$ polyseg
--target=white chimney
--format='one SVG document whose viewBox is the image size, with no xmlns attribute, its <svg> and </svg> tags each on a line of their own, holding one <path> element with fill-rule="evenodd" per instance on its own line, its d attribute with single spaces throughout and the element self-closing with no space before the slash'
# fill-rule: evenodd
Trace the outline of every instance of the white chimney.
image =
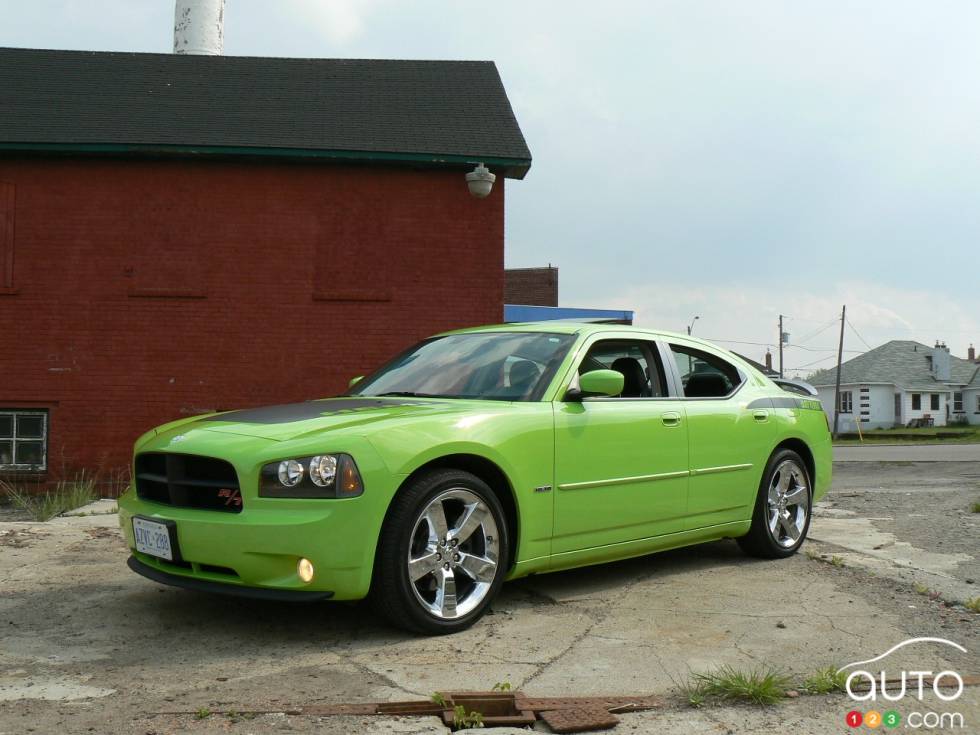
<svg viewBox="0 0 980 735">
<path fill-rule="evenodd" d="M 174 54 L 223 55 L 223 28 L 225 0 L 177 0 L 175 8 L 174 41 Z"/>
<path fill-rule="evenodd" d="M 936 345 L 933 349 L 931 355 L 931 371 L 934 378 L 938 381 L 947 382 L 951 380 L 951 362 L 949 350 L 937 341 Z"/>
</svg>

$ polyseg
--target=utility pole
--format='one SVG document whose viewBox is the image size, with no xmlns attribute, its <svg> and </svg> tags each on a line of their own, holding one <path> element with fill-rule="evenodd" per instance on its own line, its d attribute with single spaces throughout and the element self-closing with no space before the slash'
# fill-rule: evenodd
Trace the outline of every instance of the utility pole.
<svg viewBox="0 0 980 735">
<path fill-rule="evenodd" d="M 779 316 L 779 376 L 781 379 L 784 377 L 783 362 L 784 331 L 783 328 L 783 316 L 781 313 Z"/>
<path fill-rule="evenodd" d="M 839 418 L 840 408 L 840 395 L 841 373 L 844 333 L 845 322 L 846 318 L 846 304 L 842 308 L 840 333 L 835 386 L 835 398 L 833 430 L 833 438 L 837 439 L 838 433 Z"/>
</svg>

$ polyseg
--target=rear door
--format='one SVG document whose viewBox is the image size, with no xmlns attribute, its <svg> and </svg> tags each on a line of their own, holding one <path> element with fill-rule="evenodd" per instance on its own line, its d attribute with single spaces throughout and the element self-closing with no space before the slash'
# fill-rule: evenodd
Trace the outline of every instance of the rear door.
<svg viewBox="0 0 980 735">
<path fill-rule="evenodd" d="M 688 487 L 688 438 L 682 402 L 669 395 L 664 367 L 654 340 L 605 338 L 600 335 L 592 341 L 576 369 L 580 374 L 595 369 L 614 369 L 624 374 L 624 390 L 621 396 L 555 402 L 556 482 L 556 515 L 553 554 L 636 540 L 678 531 L 684 527 Z"/>
<path fill-rule="evenodd" d="M 769 399 L 752 400 L 758 397 L 746 374 L 722 356 L 702 347 L 671 341 L 669 347 L 687 418 L 690 446 L 690 483 L 687 528 L 692 529 L 744 520 L 750 517 L 763 471 L 777 431 Z"/>
</svg>

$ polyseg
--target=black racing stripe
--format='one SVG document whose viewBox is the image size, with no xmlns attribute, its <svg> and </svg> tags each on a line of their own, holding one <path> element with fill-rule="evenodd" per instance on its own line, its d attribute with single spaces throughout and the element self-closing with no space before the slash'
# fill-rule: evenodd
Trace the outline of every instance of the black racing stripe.
<svg viewBox="0 0 980 735">
<path fill-rule="evenodd" d="M 770 399 L 775 409 L 776 408 L 803 408 L 803 403 L 801 399 L 792 397 L 775 397 Z"/>
<path fill-rule="evenodd" d="M 375 399 L 335 398 L 233 411 L 206 417 L 201 420 L 210 421 L 237 422 L 259 424 L 276 424 L 293 422 L 317 418 L 331 414 L 370 409 L 387 408 L 410 405 L 434 405 L 431 401 L 404 399 Z"/>
<path fill-rule="evenodd" d="M 772 408 L 776 409 L 781 408 L 802 408 L 803 405 L 801 400 L 793 397 L 784 397 L 763 398 L 756 399 L 747 405 L 746 409 Z"/>
</svg>

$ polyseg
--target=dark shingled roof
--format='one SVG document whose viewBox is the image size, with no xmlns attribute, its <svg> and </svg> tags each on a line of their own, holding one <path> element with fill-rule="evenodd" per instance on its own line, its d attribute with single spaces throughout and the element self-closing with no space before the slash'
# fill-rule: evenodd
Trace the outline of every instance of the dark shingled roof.
<svg viewBox="0 0 980 735">
<path fill-rule="evenodd" d="M 531 156 L 493 61 L 422 61 L 274 58 L 68 51 L 0 48 L 0 150 L 50 150 L 76 152 L 160 153 L 164 152 L 251 155 L 295 155 L 461 167 L 483 162 L 498 173 L 522 179 L 530 166 Z"/>
</svg>

